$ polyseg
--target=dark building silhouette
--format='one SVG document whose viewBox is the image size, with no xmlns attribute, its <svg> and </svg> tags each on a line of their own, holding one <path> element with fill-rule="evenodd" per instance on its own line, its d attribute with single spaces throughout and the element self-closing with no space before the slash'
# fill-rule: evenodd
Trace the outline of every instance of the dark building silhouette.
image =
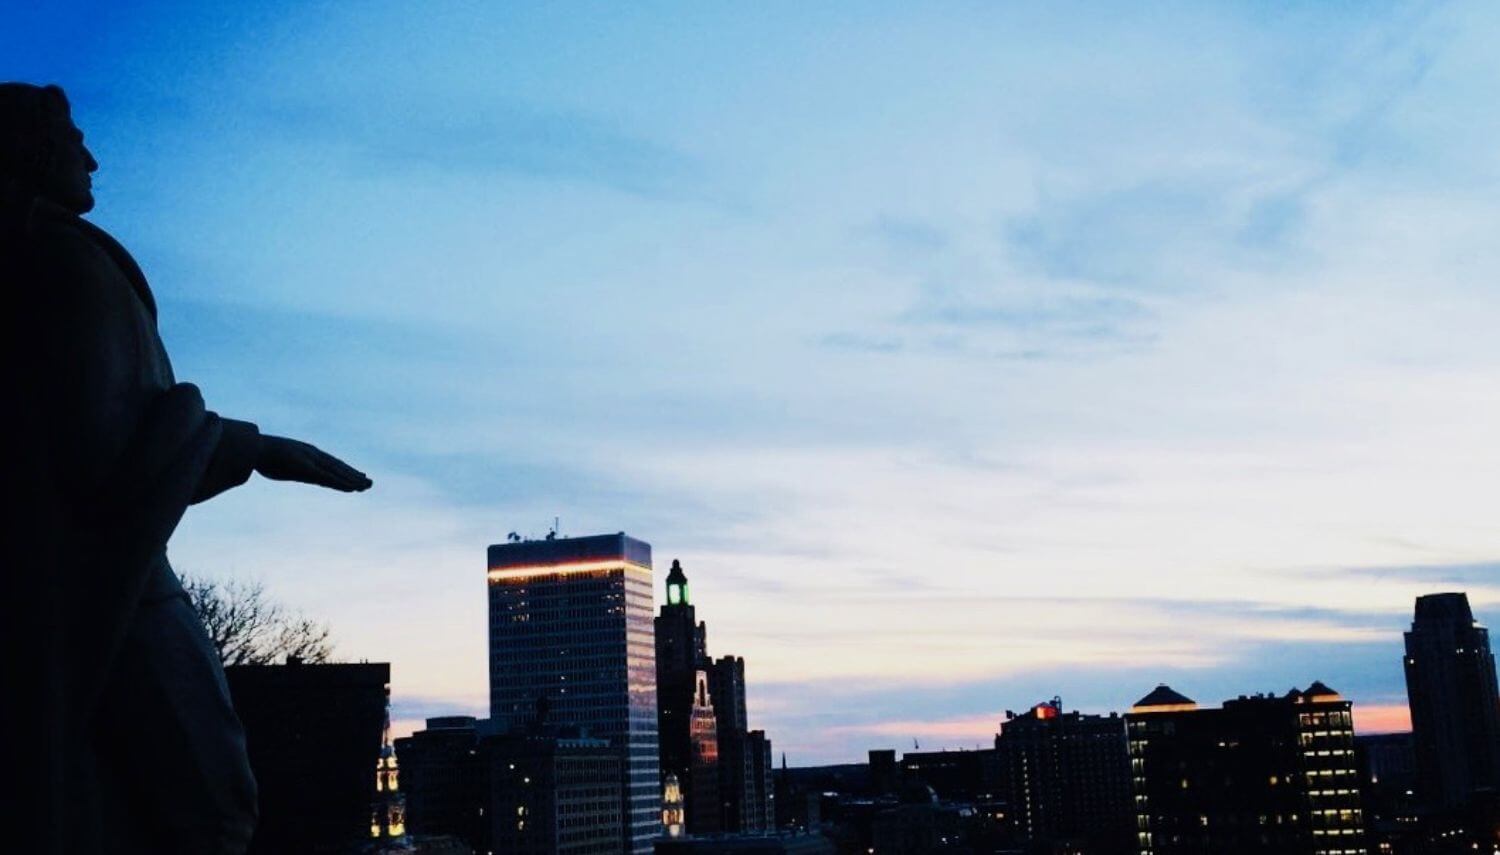
<svg viewBox="0 0 1500 855">
<path fill-rule="evenodd" d="M 1363 855 L 1367 852 L 1353 739 L 1352 704 L 1319 682 L 1304 691 L 1293 690 L 1285 696 L 1261 695 L 1226 701 L 1220 709 L 1205 709 L 1163 685 L 1139 701 L 1125 717 L 1137 819 L 1137 851 L 1142 855 L 1186 855 L 1260 853 L 1267 855 Z"/>
<path fill-rule="evenodd" d="M 1020 715 L 1009 712 L 994 745 L 1001 795 L 1009 810 L 1011 826 L 1018 840 L 1036 847 L 1058 848 L 1086 855 L 1121 855 L 1136 852 L 1130 768 L 1124 719 L 1117 715 L 1102 716 L 1063 711 L 1060 699 L 1055 698 Z"/>
<path fill-rule="evenodd" d="M 656 667 L 652 619 L 653 595 L 650 545 L 621 534 L 515 542 L 488 547 L 491 718 L 499 731 L 516 731 L 534 719 L 538 703 L 546 703 L 550 723 L 579 727 L 608 742 L 621 759 L 622 835 L 628 852 L 647 854 L 661 829 L 661 780 L 658 761 Z M 560 784 L 569 778 L 560 769 L 547 780 Z"/>
<path fill-rule="evenodd" d="M 832 789 L 851 791 L 868 786 L 868 767 L 864 764 L 848 764 L 810 769 L 788 769 L 786 753 L 782 752 L 780 769 L 775 772 L 775 806 L 776 826 L 779 831 L 805 831 L 817 828 L 822 823 L 820 791 Z"/>
<path fill-rule="evenodd" d="M 876 796 L 893 795 L 898 791 L 900 776 L 895 749 L 873 749 L 868 752 L 868 768 L 871 793 Z"/>
<path fill-rule="evenodd" d="M 869 819 L 869 843 L 856 851 L 879 853 L 900 853 L 904 855 L 926 855 L 945 852 L 958 853 L 974 851 L 967 839 L 973 820 L 973 811 L 966 805 L 949 803 L 940 798 L 930 786 L 914 780 L 904 780 L 897 804 L 877 805 Z"/>
<path fill-rule="evenodd" d="M 551 727 L 539 720 L 510 732 L 499 732 L 490 721 L 458 716 L 428 719 L 428 728 L 396 742 L 406 800 L 408 833 L 414 838 L 446 836 L 460 839 L 477 853 L 526 853 L 530 855 L 561 853 L 619 853 L 625 851 L 621 833 L 624 780 L 621 753 L 607 740 L 590 738 L 576 727 Z"/>
<path fill-rule="evenodd" d="M 762 731 L 754 738 L 748 726 L 744 659 L 729 655 L 713 661 L 707 652 L 706 625 L 698 620 L 689 593 L 687 577 L 679 561 L 674 561 L 667 577 L 666 602 L 655 620 L 658 678 L 658 701 L 663 783 L 668 775 L 675 776 L 684 794 L 687 832 L 693 834 L 756 832 L 774 829 L 775 806 L 770 744 Z M 713 720 L 714 782 L 704 780 L 704 747 L 709 739 L 704 722 Z M 708 708 L 703 709 L 700 681 L 706 676 Z"/>
<path fill-rule="evenodd" d="M 717 719 L 720 757 L 721 826 L 725 832 L 760 832 L 774 829 L 774 785 L 767 785 L 772 773 L 771 745 L 764 731 L 749 731 L 746 701 L 745 660 L 736 656 L 724 656 L 711 662 L 709 687 Z"/>
<path fill-rule="evenodd" d="M 1417 809 L 1415 797 L 1416 778 L 1413 740 L 1410 732 L 1355 736 L 1356 757 L 1361 778 L 1361 801 L 1364 812 L 1367 840 L 1371 851 L 1393 855 L 1419 855 L 1423 854 L 1421 817 Z"/>
<path fill-rule="evenodd" d="M 834 855 L 836 850 L 832 842 L 820 834 L 751 834 L 747 835 L 723 835 L 706 838 L 683 838 L 657 841 L 656 850 L 657 855 Z"/>
<path fill-rule="evenodd" d="M 284 853 L 343 853 L 371 839 L 372 805 L 377 803 L 377 774 L 387 713 L 390 673 L 389 664 L 307 664 L 294 661 L 284 665 L 232 666 L 224 669 L 235 708 L 245 728 L 248 749 L 259 792 L 260 819 L 250 852 L 277 855 Z"/>
<path fill-rule="evenodd" d="M 498 855 L 564 855 L 568 853 L 619 853 L 626 850 L 619 830 L 624 821 L 624 762 L 626 757 L 610 741 L 578 735 L 501 734 L 484 740 L 491 776 L 492 851 Z"/>
<path fill-rule="evenodd" d="M 660 766 L 663 782 L 668 774 L 676 776 L 683 793 L 688 832 L 696 833 L 703 829 L 695 828 L 695 823 L 710 812 L 717 816 L 717 795 L 712 806 L 697 806 L 694 802 L 701 788 L 694 785 L 693 715 L 696 704 L 699 671 L 708 665 L 705 626 L 696 620 L 695 609 L 691 602 L 686 577 L 679 561 L 673 560 L 666 582 L 667 600 L 654 620 L 656 653 L 660 755 Z"/>
<path fill-rule="evenodd" d="M 449 835 L 461 839 L 478 852 L 490 851 L 490 834 L 488 808 L 490 783 L 488 757 L 481 753 L 476 718 L 469 716 L 427 718 L 425 729 L 394 741 L 406 798 L 406 827 L 412 835 Z"/>
<path fill-rule="evenodd" d="M 1500 698 L 1497 694 L 1495 665 L 1486 629 L 1475 621 L 1465 593 L 1440 593 L 1417 598 L 1412 629 L 1405 634 L 1405 672 L 1415 748 L 1417 796 L 1425 806 L 1441 811 L 1467 808 L 1477 791 L 1495 792 L 1500 786 Z"/>
<path fill-rule="evenodd" d="M 903 787 L 915 784 L 928 786 L 941 800 L 970 802 L 988 797 L 989 772 L 995 752 L 991 750 L 951 751 L 945 750 L 932 752 L 908 752 L 902 756 L 900 764 L 900 779 Z"/>
<path fill-rule="evenodd" d="M 1412 733 L 1408 731 L 1355 736 L 1356 751 L 1362 778 L 1368 784 L 1405 793 L 1414 793 L 1416 784 L 1416 770 L 1415 751 Z"/>
<path fill-rule="evenodd" d="M 766 827 L 762 824 L 747 823 L 747 811 L 753 813 L 756 808 L 752 805 L 753 781 L 752 755 L 747 754 L 748 722 L 745 699 L 744 659 L 734 656 L 725 656 L 708 663 L 709 690 L 716 716 L 719 757 L 719 827 L 726 832 L 738 832 L 750 829 L 760 830 Z"/>
<path fill-rule="evenodd" d="M 724 656 L 710 662 L 709 669 L 710 691 L 721 728 L 725 732 L 743 732 L 749 729 L 746 708 L 745 664 L 743 658 L 735 656 Z"/>
<path fill-rule="evenodd" d="M 744 741 L 745 761 L 750 773 L 746 799 L 741 811 L 742 823 L 740 831 L 753 832 L 758 830 L 771 831 L 776 830 L 775 790 L 772 745 L 764 730 L 752 730 L 747 733 Z"/>
</svg>

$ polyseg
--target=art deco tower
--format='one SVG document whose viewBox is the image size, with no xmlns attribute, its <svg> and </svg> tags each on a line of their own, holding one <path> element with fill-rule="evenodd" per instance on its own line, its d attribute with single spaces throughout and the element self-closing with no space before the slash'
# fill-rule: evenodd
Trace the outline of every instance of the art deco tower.
<svg viewBox="0 0 1500 855">
<path fill-rule="evenodd" d="M 666 601 L 655 621 L 662 774 L 676 778 L 684 794 L 688 834 L 759 832 L 775 828 L 769 743 L 763 731 L 748 731 L 744 660 L 730 655 L 713 661 L 708 655 L 705 624 L 699 621 L 689 595 L 686 575 L 679 561 L 673 561 L 666 583 Z M 705 750 L 712 744 L 713 763 L 705 763 Z M 716 772 L 716 781 L 706 777 L 710 768 Z"/>
<path fill-rule="evenodd" d="M 1465 807 L 1475 789 L 1500 787 L 1500 699 L 1497 695 L 1495 661 L 1490 649 L 1487 630 L 1475 622 L 1465 593 L 1442 593 L 1418 597 L 1411 631 L 1405 634 L 1405 671 L 1416 752 L 1418 796 L 1431 807 L 1447 809 Z"/>
<path fill-rule="evenodd" d="M 655 634 L 658 692 L 661 768 L 663 776 L 674 774 L 686 792 L 691 827 L 692 802 L 691 771 L 693 755 L 690 727 L 698 672 L 706 663 L 705 627 L 699 623 L 689 597 L 687 579 L 679 561 L 674 560 L 667 578 L 667 602 L 655 619 Z"/>
</svg>

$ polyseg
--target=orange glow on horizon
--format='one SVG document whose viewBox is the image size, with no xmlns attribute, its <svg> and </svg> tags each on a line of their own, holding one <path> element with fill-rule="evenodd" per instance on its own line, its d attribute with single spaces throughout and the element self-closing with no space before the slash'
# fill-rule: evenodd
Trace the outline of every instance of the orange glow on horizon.
<svg viewBox="0 0 1500 855">
<path fill-rule="evenodd" d="M 1356 732 L 1366 734 L 1403 732 L 1411 730 L 1410 710 L 1406 704 L 1363 705 L 1355 704 L 1352 709 Z"/>
</svg>

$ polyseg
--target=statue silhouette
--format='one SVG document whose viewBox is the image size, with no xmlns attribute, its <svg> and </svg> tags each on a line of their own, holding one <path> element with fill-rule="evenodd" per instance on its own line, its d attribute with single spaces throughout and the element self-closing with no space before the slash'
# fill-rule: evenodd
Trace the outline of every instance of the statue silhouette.
<svg viewBox="0 0 1500 855">
<path fill-rule="evenodd" d="M 189 505 L 244 483 L 252 473 L 350 492 L 368 489 L 367 476 L 305 442 L 261 434 L 254 424 L 221 417 L 206 409 L 197 387 L 177 381 L 157 331 L 156 303 L 141 271 L 122 245 L 80 216 L 93 208 L 90 174 L 97 168 L 60 88 L 0 83 L 0 265 L 5 303 L 5 469 L 7 529 L 4 540 L 4 684 L 12 756 L 4 828 L 7 851 L 46 853 L 241 853 L 249 844 L 256 817 L 255 786 L 220 664 L 166 557 L 167 540 Z"/>
</svg>

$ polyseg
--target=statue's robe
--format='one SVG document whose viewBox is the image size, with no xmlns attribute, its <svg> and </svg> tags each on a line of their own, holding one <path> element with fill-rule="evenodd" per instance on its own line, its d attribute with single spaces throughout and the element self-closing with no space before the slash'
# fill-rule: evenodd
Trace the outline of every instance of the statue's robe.
<svg viewBox="0 0 1500 855">
<path fill-rule="evenodd" d="M 255 817 L 255 788 L 219 662 L 166 559 L 166 543 L 188 506 L 246 481 L 260 441 L 256 427 L 208 412 L 196 386 L 176 382 L 157 331 L 155 302 L 144 277 L 128 253 L 100 228 L 46 201 L 6 206 L 0 255 L 5 317 L 5 477 L 7 505 L 3 571 L 6 741 L 14 747 L 4 763 L 16 797 L 0 797 L 8 819 L 0 833 L 6 851 L 45 853 L 235 853 L 247 847 Z"/>
</svg>

